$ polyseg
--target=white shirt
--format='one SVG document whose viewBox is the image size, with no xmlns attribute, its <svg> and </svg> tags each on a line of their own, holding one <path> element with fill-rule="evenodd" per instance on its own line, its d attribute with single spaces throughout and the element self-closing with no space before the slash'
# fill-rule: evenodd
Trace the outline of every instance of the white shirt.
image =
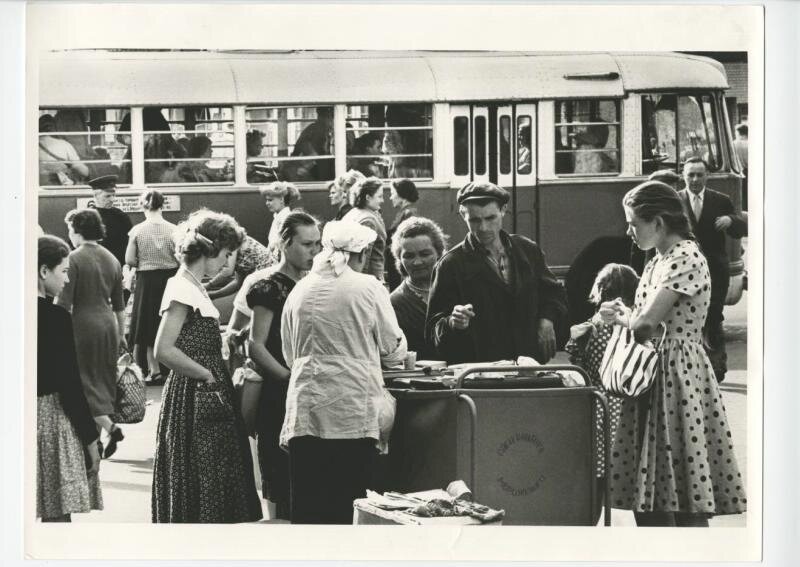
<svg viewBox="0 0 800 567">
<path fill-rule="evenodd" d="M 198 287 L 184 277 L 183 273 L 186 268 L 182 268 L 178 270 L 177 274 L 169 279 L 166 286 L 159 311 L 159 315 L 163 315 L 169 308 L 172 301 L 180 303 L 200 312 L 200 316 L 219 319 L 219 312 L 208 295 L 203 293 Z"/>
<path fill-rule="evenodd" d="M 329 266 L 319 273 L 313 272 L 298 282 L 288 297 L 283 310 L 281 332 L 284 357 L 291 373 L 287 396 L 285 419 L 280 437 L 280 445 L 286 449 L 291 438 L 307 435 L 328 439 L 380 438 L 380 419 L 385 416 L 384 386 L 381 363 L 387 366 L 399 364 L 405 359 L 407 349 L 406 340 L 398 324 L 387 289 L 374 276 L 355 272 L 348 265 L 338 278 Z"/>
</svg>

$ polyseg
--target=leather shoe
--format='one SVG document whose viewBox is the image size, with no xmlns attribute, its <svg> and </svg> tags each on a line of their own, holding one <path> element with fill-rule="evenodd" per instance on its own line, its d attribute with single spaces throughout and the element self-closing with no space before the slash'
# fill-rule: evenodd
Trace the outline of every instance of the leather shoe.
<svg viewBox="0 0 800 567">
<path fill-rule="evenodd" d="M 114 426 L 110 433 L 109 439 L 102 454 L 103 458 L 106 459 L 110 458 L 117 450 L 117 444 L 123 440 L 124 440 L 124 435 L 122 431 L 118 426 Z"/>
</svg>

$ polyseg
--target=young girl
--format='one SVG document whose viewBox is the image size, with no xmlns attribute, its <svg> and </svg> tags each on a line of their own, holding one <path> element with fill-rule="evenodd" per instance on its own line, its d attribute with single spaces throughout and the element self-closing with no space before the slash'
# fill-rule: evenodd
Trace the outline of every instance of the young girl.
<svg viewBox="0 0 800 567">
<path fill-rule="evenodd" d="M 585 370 L 592 385 L 603 390 L 599 370 L 606 347 L 613 331 L 613 325 L 603 325 L 597 312 L 590 320 L 571 327 L 570 338 L 564 349 L 570 356 L 570 361 Z M 601 269 L 596 278 L 589 296 L 589 301 L 598 308 L 604 302 L 620 299 L 624 305 L 632 308 L 639 277 L 631 267 L 615 263 L 609 263 Z M 622 399 L 606 392 L 609 410 L 608 423 L 612 440 L 617 426 Z M 604 439 L 602 433 L 602 423 L 598 418 L 598 476 L 603 476 Z"/>
<path fill-rule="evenodd" d="M 157 360 L 172 370 L 165 383 L 157 431 L 152 497 L 152 522 L 193 523 L 230 523 L 254 521 L 262 518 L 261 508 L 255 488 L 253 465 L 244 425 L 234 404 L 233 384 L 222 359 L 218 312 L 202 285 L 202 279 L 216 275 L 234 250 L 240 247 L 244 238 L 244 231 L 231 216 L 204 210 L 194 212 L 178 230 L 176 248 L 181 264 L 178 273 L 168 281 L 159 311 L 162 317 L 156 340 L 155 353 Z"/>
<path fill-rule="evenodd" d="M 43 236 L 38 239 L 38 260 L 37 429 L 37 515 L 44 522 L 70 522 L 72 513 L 88 512 L 93 509 L 102 509 L 102 499 L 97 475 L 100 456 L 97 443 L 99 434 L 84 393 L 78 366 L 71 316 L 66 310 L 53 304 L 52 297 L 59 295 L 68 279 L 69 249 L 65 242 L 53 236 Z"/>
<path fill-rule="evenodd" d="M 264 498 L 275 504 L 275 518 L 289 520 L 289 466 L 288 455 L 279 447 L 279 438 L 286 407 L 286 396 L 290 373 L 282 352 L 281 333 L 281 318 L 285 301 L 297 282 L 311 269 L 314 256 L 320 251 L 320 232 L 316 219 L 304 212 L 296 211 L 289 214 L 283 222 L 280 238 L 280 261 L 276 270 L 254 283 L 246 297 L 247 303 L 253 314 L 250 332 L 249 355 L 256 365 L 258 372 L 264 379 L 257 422 L 258 457 L 261 471 Z"/>
</svg>

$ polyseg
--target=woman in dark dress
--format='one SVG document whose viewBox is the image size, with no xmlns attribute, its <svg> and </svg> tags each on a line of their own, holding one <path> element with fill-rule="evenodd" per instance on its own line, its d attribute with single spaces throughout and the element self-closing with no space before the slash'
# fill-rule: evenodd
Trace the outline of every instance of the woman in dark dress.
<svg viewBox="0 0 800 567">
<path fill-rule="evenodd" d="M 412 217 L 400 223 L 395 233 L 391 249 L 394 263 L 403 279 L 399 286 L 391 293 L 391 300 L 399 325 L 407 339 L 409 351 L 415 351 L 419 360 L 429 359 L 435 357 L 435 350 L 432 345 L 426 345 L 424 338 L 424 328 L 433 268 L 446 250 L 446 238 L 441 229 L 435 222 L 423 217 Z"/>
<path fill-rule="evenodd" d="M 235 404 L 233 386 L 221 354 L 222 343 L 219 328 L 219 314 L 201 283 L 203 278 L 214 276 L 243 241 L 244 231 L 231 216 L 204 210 L 192 214 L 178 230 L 181 235 L 175 244 L 182 266 L 168 283 L 161 304 L 161 322 L 155 344 L 156 359 L 172 370 L 165 383 L 158 425 L 152 492 L 152 522 L 195 523 L 230 523 L 255 521 L 263 517 L 255 486 L 251 454 L 243 423 Z"/>
<path fill-rule="evenodd" d="M 84 394 L 79 373 L 71 318 L 68 312 L 52 303 L 52 297 L 60 294 L 68 278 L 69 248 L 61 239 L 51 236 L 41 236 L 38 241 L 37 408 L 37 515 L 44 522 L 70 522 L 72 513 L 88 512 L 93 509 L 102 509 L 102 498 L 97 474 L 100 458 L 97 442 L 99 434 Z"/>
<path fill-rule="evenodd" d="M 284 220 L 280 234 L 281 259 L 276 270 L 254 284 L 247 295 L 247 303 L 254 313 L 250 332 L 249 353 L 264 381 L 261 394 L 257 426 L 258 457 L 261 470 L 264 498 L 275 504 L 275 517 L 289 520 L 289 472 L 288 456 L 279 446 L 279 438 L 285 415 L 286 396 L 290 373 L 282 353 L 281 330 L 281 317 L 285 301 L 295 284 L 311 268 L 314 256 L 320 251 L 320 233 L 316 219 L 304 212 L 293 212 Z"/>
</svg>

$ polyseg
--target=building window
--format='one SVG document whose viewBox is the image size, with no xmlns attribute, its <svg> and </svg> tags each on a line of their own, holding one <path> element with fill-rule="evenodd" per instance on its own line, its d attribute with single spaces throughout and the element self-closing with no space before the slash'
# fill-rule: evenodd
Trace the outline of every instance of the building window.
<svg viewBox="0 0 800 567">
<path fill-rule="evenodd" d="M 619 100 L 574 100 L 557 102 L 555 131 L 556 145 L 556 173 L 560 175 L 588 175 L 620 173 L 620 141 Z"/>
<path fill-rule="evenodd" d="M 39 112 L 38 152 L 39 158 L 39 182 L 41 186 L 62 186 L 85 185 L 89 179 L 103 175 L 114 174 L 119 176 L 122 170 L 130 170 L 130 120 L 128 110 L 119 108 L 72 108 L 50 109 L 41 108 Z"/>
<path fill-rule="evenodd" d="M 346 119 L 347 155 L 347 169 L 356 169 L 369 176 L 375 176 L 386 179 L 397 178 L 406 178 L 424 180 L 432 178 L 433 156 L 432 106 L 428 104 L 371 104 L 367 105 L 348 105 Z"/>
</svg>

